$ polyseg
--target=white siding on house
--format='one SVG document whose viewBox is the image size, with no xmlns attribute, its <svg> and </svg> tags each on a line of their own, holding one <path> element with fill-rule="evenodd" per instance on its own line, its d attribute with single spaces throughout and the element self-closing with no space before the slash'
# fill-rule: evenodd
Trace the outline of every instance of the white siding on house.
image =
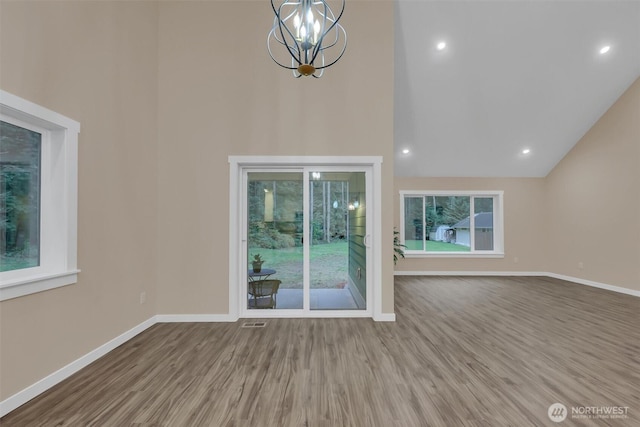
<svg viewBox="0 0 640 427">
<path fill-rule="evenodd" d="M 456 232 L 456 236 L 455 243 L 460 245 L 464 245 L 465 246 L 470 247 L 470 234 L 469 229 L 457 229 Z"/>
</svg>

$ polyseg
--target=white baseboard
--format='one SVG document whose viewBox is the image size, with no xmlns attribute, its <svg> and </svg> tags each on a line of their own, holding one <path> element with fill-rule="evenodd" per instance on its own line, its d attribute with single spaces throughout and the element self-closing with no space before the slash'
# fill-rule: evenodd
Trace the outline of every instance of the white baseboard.
<svg viewBox="0 0 640 427">
<path fill-rule="evenodd" d="M 156 315 L 138 325 L 65 366 L 19 392 L 0 402 L 0 418 L 59 383 L 119 346 L 123 344 L 145 330 L 157 323 L 194 322 L 237 322 L 239 318 L 229 314 L 172 314 L 168 315 Z M 388 314 L 384 313 L 380 316 L 374 316 L 375 321 L 395 321 L 395 313 Z M 340 313 L 335 316 L 339 317 Z"/>
<path fill-rule="evenodd" d="M 228 314 L 185 314 L 175 315 L 156 315 L 138 325 L 44 378 L 12 396 L 0 402 L 0 418 L 47 390 L 137 335 L 157 323 L 188 322 L 234 322 L 239 320 Z M 545 272 L 484 271 L 396 271 L 393 275 L 400 276 L 542 276 L 549 277 L 629 295 L 640 298 L 640 291 L 569 276 Z M 373 320 L 377 321 L 396 322 L 396 313 L 374 313 Z"/>
<path fill-rule="evenodd" d="M 377 313 L 379 314 L 374 314 L 373 319 L 374 321 L 381 322 L 394 322 L 396 321 L 396 317 L 395 313 Z"/>
<path fill-rule="evenodd" d="M 602 283 L 574 277 L 562 275 L 554 273 L 546 273 L 547 276 L 550 277 L 575 283 L 584 285 L 603 289 L 615 292 L 629 295 L 637 297 L 640 297 L 640 290 L 635 290 L 631 289 Z"/>
<path fill-rule="evenodd" d="M 533 272 L 511 271 L 395 271 L 393 276 L 525 276 L 548 277 L 554 278 L 571 282 L 633 296 L 640 297 L 640 291 L 593 281 L 549 272 Z"/>
<path fill-rule="evenodd" d="M 194 323 L 203 322 L 234 322 L 238 320 L 232 316 L 227 314 L 167 314 L 163 315 L 156 315 L 156 323 L 175 323 L 190 322 Z"/>
<path fill-rule="evenodd" d="M 506 271 L 395 271 L 393 276 L 547 276 L 549 273 L 541 272 Z"/>
<path fill-rule="evenodd" d="M 70 376 L 132 338 L 155 324 L 156 320 L 154 316 L 97 348 L 21 391 L 6 399 L 0 403 L 0 418 L 37 396 Z"/>
</svg>

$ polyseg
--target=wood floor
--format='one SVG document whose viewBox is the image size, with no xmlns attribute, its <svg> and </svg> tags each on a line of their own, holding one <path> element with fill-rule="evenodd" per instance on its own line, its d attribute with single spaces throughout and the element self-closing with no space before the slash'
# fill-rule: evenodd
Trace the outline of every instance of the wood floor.
<svg viewBox="0 0 640 427">
<path fill-rule="evenodd" d="M 528 426 L 613 425 L 640 426 L 640 298 L 633 297 L 546 278 L 396 277 L 396 323 L 376 323 L 369 319 L 269 319 L 265 328 L 243 329 L 241 323 L 157 324 L 55 387 L 0 420 L 2 426 L 430 426 Z M 548 407 L 556 401 L 570 407 L 599 406 L 628 406 L 627 419 L 568 419 L 556 425 L 547 416 Z"/>
</svg>

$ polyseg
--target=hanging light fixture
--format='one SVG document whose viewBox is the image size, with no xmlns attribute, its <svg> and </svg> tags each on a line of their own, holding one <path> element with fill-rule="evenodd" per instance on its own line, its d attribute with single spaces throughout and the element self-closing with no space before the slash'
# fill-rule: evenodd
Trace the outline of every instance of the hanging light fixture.
<svg viewBox="0 0 640 427">
<path fill-rule="evenodd" d="M 311 75 L 316 78 L 321 77 L 326 68 L 336 63 L 345 52 L 347 40 L 346 31 L 338 22 L 344 13 L 345 0 L 336 0 L 342 5 L 337 15 L 333 12 L 326 0 L 270 0 L 275 15 L 273 27 L 268 35 L 267 42 L 268 50 L 271 57 L 281 67 L 291 70 L 296 78 Z"/>
</svg>

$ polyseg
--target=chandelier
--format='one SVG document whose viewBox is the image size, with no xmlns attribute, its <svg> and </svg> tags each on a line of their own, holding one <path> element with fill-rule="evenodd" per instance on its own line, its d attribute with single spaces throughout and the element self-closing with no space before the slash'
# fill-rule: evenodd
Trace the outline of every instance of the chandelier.
<svg viewBox="0 0 640 427">
<path fill-rule="evenodd" d="M 270 0 L 275 15 L 273 27 L 268 35 L 267 45 L 270 56 L 281 67 L 291 70 L 296 78 L 303 76 L 311 76 L 318 78 L 322 76 L 324 69 L 336 63 L 342 56 L 346 50 L 347 37 L 344 28 L 338 23 L 344 11 L 345 0 L 335 0 L 342 5 L 337 15 L 333 12 L 326 0 Z M 280 4 L 277 8 L 275 3 Z"/>
</svg>

